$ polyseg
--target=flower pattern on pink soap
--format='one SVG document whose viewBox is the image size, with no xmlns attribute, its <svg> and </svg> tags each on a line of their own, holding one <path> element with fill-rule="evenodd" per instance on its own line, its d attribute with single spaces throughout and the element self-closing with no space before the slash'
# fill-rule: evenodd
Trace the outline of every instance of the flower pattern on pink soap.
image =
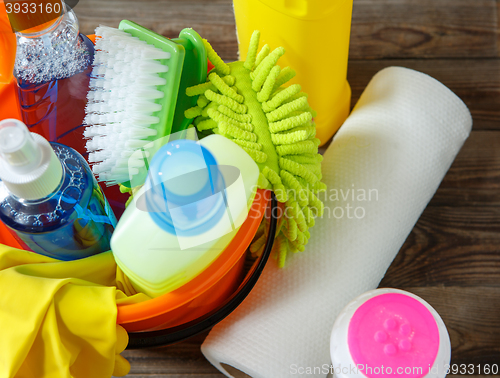
<svg viewBox="0 0 500 378">
<path fill-rule="evenodd" d="M 356 365 L 363 365 L 362 373 L 369 378 L 397 375 L 410 378 L 418 378 L 427 374 L 435 361 L 439 346 L 439 330 L 433 315 L 422 303 L 412 297 L 402 294 L 391 293 L 380 295 L 370 299 L 361 305 L 354 314 L 349 324 L 348 337 L 349 350 Z"/>
</svg>

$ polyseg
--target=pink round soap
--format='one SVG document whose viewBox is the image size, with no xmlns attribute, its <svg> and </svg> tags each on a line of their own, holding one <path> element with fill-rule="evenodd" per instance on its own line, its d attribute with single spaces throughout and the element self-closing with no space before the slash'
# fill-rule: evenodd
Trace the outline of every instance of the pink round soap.
<svg viewBox="0 0 500 378">
<path fill-rule="evenodd" d="M 354 362 L 363 374 L 369 378 L 374 378 L 386 376 L 402 376 L 406 378 L 417 378 L 427 375 L 437 356 L 439 345 L 439 331 L 435 318 L 426 306 L 417 300 L 404 294 L 389 293 L 376 296 L 363 303 L 356 311 L 350 321 L 348 331 L 348 340 L 349 350 Z"/>
</svg>

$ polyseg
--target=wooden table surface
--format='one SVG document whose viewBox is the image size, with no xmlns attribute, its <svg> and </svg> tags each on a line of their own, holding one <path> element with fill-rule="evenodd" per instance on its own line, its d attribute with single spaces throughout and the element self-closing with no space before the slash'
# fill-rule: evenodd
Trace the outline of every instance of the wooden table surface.
<svg viewBox="0 0 500 378">
<path fill-rule="evenodd" d="M 462 98 L 471 110 L 474 120 L 473 131 L 440 187 L 382 281 L 381 285 L 408 290 L 424 298 L 440 313 L 449 330 L 452 346 L 452 364 L 485 364 L 500 363 L 500 34 L 500 0 L 354 0 L 352 31 L 348 79 L 352 87 L 354 105 L 373 74 L 383 68 L 394 65 L 409 67 L 426 73 L 441 81 Z M 224 59 L 229 61 L 238 59 L 232 0 L 81 0 L 76 9 L 83 33 L 91 34 L 98 24 L 117 26 L 121 19 L 131 19 L 167 37 L 175 37 L 183 27 L 192 27 L 209 40 Z M 223 376 L 205 360 L 199 349 L 205 334 L 183 343 L 163 349 L 124 352 L 133 366 L 129 377 L 168 378 L 214 378 Z"/>
</svg>

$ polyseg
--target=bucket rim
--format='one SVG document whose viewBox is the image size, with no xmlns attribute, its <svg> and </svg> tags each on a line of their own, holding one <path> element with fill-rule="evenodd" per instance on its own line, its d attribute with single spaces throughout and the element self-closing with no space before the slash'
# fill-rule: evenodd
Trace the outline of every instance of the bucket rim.
<svg viewBox="0 0 500 378">
<path fill-rule="evenodd" d="M 250 271 L 246 276 L 241 284 L 225 302 L 216 309 L 204 315 L 185 324 L 161 330 L 142 332 L 129 332 L 129 343 L 126 349 L 138 349 L 162 347 L 174 344 L 195 336 L 210 329 L 231 314 L 243 301 L 249 294 L 257 282 L 265 267 L 271 254 L 273 248 L 278 221 L 277 210 L 279 205 L 274 193 L 271 192 L 271 200 L 269 230 L 265 247 L 263 252 L 259 259 L 255 261 Z"/>
<path fill-rule="evenodd" d="M 264 216 L 270 196 L 269 191 L 258 189 L 253 203 L 248 214 L 247 218 L 231 242 L 221 254 L 210 266 L 188 283 L 173 291 L 152 299 L 142 302 L 131 304 L 117 305 L 117 324 L 129 324 L 153 318 L 165 314 L 178 308 L 195 299 L 211 288 L 214 285 L 228 272 L 233 268 L 246 251 L 252 240 Z"/>
</svg>

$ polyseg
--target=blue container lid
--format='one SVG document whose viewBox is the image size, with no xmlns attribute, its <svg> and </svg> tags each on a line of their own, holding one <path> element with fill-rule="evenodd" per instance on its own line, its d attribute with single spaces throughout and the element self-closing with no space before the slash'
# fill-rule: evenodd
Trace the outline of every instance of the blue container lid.
<svg viewBox="0 0 500 378">
<path fill-rule="evenodd" d="M 216 158 L 205 148 L 192 140 L 179 140 L 168 143 L 156 153 L 151 162 L 146 183 L 146 207 L 152 218 L 158 226 L 170 233 L 186 237 L 198 235 L 210 230 L 221 218 L 225 212 L 224 189 L 224 179 L 218 168 Z"/>
</svg>

